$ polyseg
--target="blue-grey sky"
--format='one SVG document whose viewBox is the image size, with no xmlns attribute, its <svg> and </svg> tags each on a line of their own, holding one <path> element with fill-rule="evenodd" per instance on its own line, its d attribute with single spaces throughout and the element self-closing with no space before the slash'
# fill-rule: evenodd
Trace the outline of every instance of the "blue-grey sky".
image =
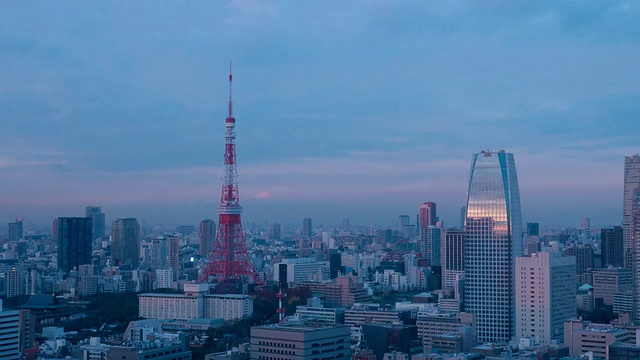
<svg viewBox="0 0 640 360">
<path fill-rule="evenodd" d="M 0 5 L 0 221 L 7 222 L 19 215 L 36 224 L 48 224 L 56 216 L 82 215 L 86 204 L 101 205 L 109 218 L 134 216 L 152 223 L 194 223 L 205 217 L 217 219 L 226 111 L 228 61 L 234 62 L 234 91 L 241 201 L 245 209 L 244 222 L 281 221 L 295 223 L 308 215 L 317 223 L 336 224 L 348 216 L 353 224 L 396 224 L 398 214 L 415 214 L 422 201 L 435 201 L 445 223 L 456 225 L 465 200 L 471 154 L 484 149 L 504 149 L 515 154 L 525 221 L 538 221 L 549 224 L 578 224 L 581 217 L 590 216 L 594 224 L 621 223 L 624 156 L 640 152 L 640 3 L 635 1 L 265 1 L 244 1 L 108 2 L 82 1 L 4 1 Z"/>
</svg>

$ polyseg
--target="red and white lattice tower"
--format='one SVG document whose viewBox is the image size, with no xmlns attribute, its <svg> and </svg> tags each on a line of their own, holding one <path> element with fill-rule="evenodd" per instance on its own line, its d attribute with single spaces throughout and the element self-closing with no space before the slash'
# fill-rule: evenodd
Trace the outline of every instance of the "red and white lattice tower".
<svg viewBox="0 0 640 360">
<path fill-rule="evenodd" d="M 260 284 L 264 284 L 250 259 L 245 245 L 241 222 L 242 208 L 239 204 L 239 197 L 237 175 L 235 140 L 236 136 L 235 129 L 235 119 L 232 112 L 232 77 L 230 65 L 229 84 L 229 93 L 228 116 L 225 121 L 226 130 L 225 135 L 226 140 L 224 157 L 225 173 L 223 180 L 220 205 L 218 209 L 219 217 L 217 236 L 208 262 L 202 271 L 198 279 L 199 282 L 205 282 L 212 279 L 219 283 L 228 280 L 238 280 Z"/>
</svg>

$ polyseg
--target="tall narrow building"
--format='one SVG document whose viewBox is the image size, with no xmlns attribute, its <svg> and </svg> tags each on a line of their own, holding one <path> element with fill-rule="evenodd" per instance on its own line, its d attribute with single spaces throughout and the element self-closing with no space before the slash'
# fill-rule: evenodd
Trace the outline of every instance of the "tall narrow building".
<svg viewBox="0 0 640 360">
<path fill-rule="evenodd" d="M 140 242 L 140 227 L 136 218 L 120 218 L 112 222 L 112 236 L 111 259 L 111 265 L 118 266 L 129 265 L 134 269 L 139 266 Z"/>
<path fill-rule="evenodd" d="M 514 276 L 515 266 L 515 258 L 522 255 L 522 227 L 519 189 L 513 154 L 502 151 L 497 152 L 483 151 L 473 155 L 469 181 L 465 227 L 464 259 L 465 263 L 465 284 L 464 291 L 466 311 L 476 315 L 478 340 L 483 342 L 490 341 L 509 341 L 515 333 L 515 280 Z"/>
<path fill-rule="evenodd" d="M 640 238 L 640 185 L 634 189 L 632 196 L 632 209 L 631 232 L 635 247 L 633 262 L 633 273 L 637 275 L 634 276 L 635 306 L 635 320 L 640 322 L 640 276 L 637 274 L 640 269 L 640 241 L 636 241 Z"/>
<path fill-rule="evenodd" d="M 105 237 L 105 215 L 102 211 L 100 206 L 87 206 L 85 210 L 85 217 L 92 217 L 92 240 L 94 240 Z"/>
<path fill-rule="evenodd" d="M 444 229 L 442 239 L 443 240 L 441 253 L 442 263 L 442 272 L 443 276 L 442 283 L 442 288 L 455 288 L 457 279 L 464 275 L 464 232 L 456 229 Z"/>
<path fill-rule="evenodd" d="M 90 264 L 92 259 L 92 219 L 89 217 L 59 217 L 57 223 L 58 259 L 58 271 L 67 272 L 84 264 Z"/>
<path fill-rule="evenodd" d="M 639 153 L 634 155 L 625 157 L 624 174 L 623 216 L 623 220 L 622 225 L 624 233 L 624 254 L 628 266 L 629 263 L 629 259 L 634 258 L 633 254 L 636 246 L 633 237 L 633 231 L 632 227 L 633 217 L 633 195 L 635 190 L 640 184 L 640 157 Z"/>
<path fill-rule="evenodd" d="M 307 237 L 309 238 L 313 236 L 312 218 L 304 218 L 303 221 L 302 235 L 303 237 Z"/>
<path fill-rule="evenodd" d="M 442 228 L 434 226 L 430 226 L 425 228 L 421 228 L 420 233 L 419 250 L 423 259 L 427 259 L 428 263 L 428 266 L 441 266 L 442 232 Z"/>
<path fill-rule="evenodd" d="M 180 273 L 180 260 L 179 256 L 180 246 L 180 241 L 179 237 L 175 236 L 169 236 L 167 239 L 167 264 L 169 268 L 173 270 L 173 277 L 174 281 L 178 281 Z"/>
<path fill-rule="evenodd" d="M 619 226 L 615 226 L 612 228 L 607 228 L 601 229 L 600 237 L 601 243 L 601 262 L 603 269 L 609 266 L 618 267 L 623 267 L 624 263 L 624 257 L 623 232 L 623 228 Z"/>
<path fill-rule="evenodd" d="M 152 269 L 166 269 L 168 262 L 168 251 L 167 240 L 162 237 L 157 237 L 152 240 L 151 249 L 151 265 Z"/>
<path fill-rule="evenodd" d="M 19 219 L 16 219 L 16 221 L 8 224 L 8 240 L 11 242 L 16 242 L 22 239 L 23 239 L 23 221 Z"/>
<path fill-rule="evenodd" d="M 216 224 L 214 220 L 206 219 L 201 221 L 199 225 L 200 247 L 200 255 L 205 256 L 209 256 L 213 249 L 214 244 L 216 239 Z"/>
</svg>

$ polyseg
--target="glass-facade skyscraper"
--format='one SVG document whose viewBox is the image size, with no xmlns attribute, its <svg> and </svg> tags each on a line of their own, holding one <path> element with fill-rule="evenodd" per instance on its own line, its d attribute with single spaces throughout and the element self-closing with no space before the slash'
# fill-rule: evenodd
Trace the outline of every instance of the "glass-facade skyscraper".
<svg viewBox="0 0 640 360">
<path fill-rule="evenodd" d="M 622 225 L 623 229 L 625 265 L 628 269 L 633 270 L 634 255 L 637 245 L 633 235 L 633 200 L 634 192 L 640 185 L 640 154 L 636 154 L 631 156 L 625 156 L 624 171 L 624 184 L 623 207 L 623 218 Z"/>
<path fill-rule="evenodd" d="M 100 206 L 87 206 L 85 210 L 85 217 L 92 217 L 92 240 L 94 240 L 105 237 L 105 215 L 102 211 Z"/>
<path fill-rule="evenodd" d="M 80 265 L 91 264 L 92 260 L 92 219 L 89 217 L 58 217 L 57 222 L 58 260 L 58 270 L 67 273 L 74 268 L 78 269 Z"/>
<path fill-rule="evenodd" d="M 513 154 L 502 151 L 497 152 L 483 151 L 473 155 L 470 174 L 465 221 L 464 259 L 465 277 L 465 310 L 476 315 L 478 341 L 509 341 L 515 333 L 515 258 L 522 255 L 522 224 L 519 189 Z"/>
</svg>

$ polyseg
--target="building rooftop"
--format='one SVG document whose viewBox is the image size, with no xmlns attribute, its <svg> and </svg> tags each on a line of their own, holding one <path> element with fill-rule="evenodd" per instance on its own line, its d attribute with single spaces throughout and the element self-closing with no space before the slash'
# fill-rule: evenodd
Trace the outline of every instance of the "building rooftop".
<svg viewBox="0 0 640 360">
<path fill-rule="evenodd" d="M 242 294 L 206 294 L 205 297 L 211 297 L 224 298 L 237 299 L 241 299 L 252 298 L 250 295 Z"/>
<path fill-rule="evenodd" d="M 348 327 L 343 325 L 323 324 L 313 323 L 315 324 L 307 324 L 300 322 L 292 322 L 294 323 L 272 324 L 260 326 L 256 326 L 255 328 L 295 332 L 309 332 L 328 329 L 340 327 Z"/>
<path fill-rule="evenodd" d="M 585 284 L 581 286 L 577 289 L 580 291 L 587 291 L 595 289 L 590 285 L 589 284 Z"/>
</svg>

